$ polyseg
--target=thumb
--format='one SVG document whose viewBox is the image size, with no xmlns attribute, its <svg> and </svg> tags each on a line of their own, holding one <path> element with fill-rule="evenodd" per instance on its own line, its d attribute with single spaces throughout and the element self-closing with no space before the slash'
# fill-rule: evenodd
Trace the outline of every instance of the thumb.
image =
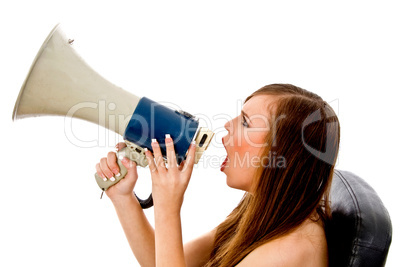
<svg viewBox="0 0 402 267">
<path fill-rule="evenodd" d="M 121 142 L 119 143 L 115 146 L 115 147 L 117 151 L 119 151 L 123 149 L 123 148 L 127 146 L 125 142 Z"/>
<path fill-rule="evenodd" d="M 132 180 L 132 179 L 136 180 L 138 177 L 137 168 L 137 164 L 133 161 L 132 161 L 126 157 L 123 157 L 121 160 L 122 163 L 127 170 L 127 173 L 125 178 L 128 179 Z"/>
</svg>

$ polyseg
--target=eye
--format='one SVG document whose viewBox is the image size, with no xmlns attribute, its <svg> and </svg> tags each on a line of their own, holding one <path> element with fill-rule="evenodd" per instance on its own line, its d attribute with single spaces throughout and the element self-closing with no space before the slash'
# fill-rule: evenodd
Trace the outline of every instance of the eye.
<svg viewBox="0 0 402 267">
<path fill-rule="evenodd" d="M 246 127 L 249 127 L 249 125 L 246 120 L 244 116 L 242 116 L 242 125 Z"/>
</svg>

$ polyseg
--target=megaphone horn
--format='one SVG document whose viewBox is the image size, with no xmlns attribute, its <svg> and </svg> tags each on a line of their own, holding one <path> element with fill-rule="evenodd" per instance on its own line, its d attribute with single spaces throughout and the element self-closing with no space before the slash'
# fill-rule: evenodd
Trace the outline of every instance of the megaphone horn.
<svg viewBox="0 0 402 267">
<path fill-rule="evenodd" d="M 166 150 L 164 144 L 165 133 L 169 133 L 175 142 L 175 150 L 178 163 L 185 159 L 188 147 L 193 139 L 196 143 L 196 156 L 195 160 L 197 164 L 201 156 L 211 142 L 214 133 L 207 128 L 199 127 L 199 120 L 187 112 L 171 109 L 145 97 L 138 97 L 109 82 L 92 69 L 79 55 L 72 46 L 73 40 L 67 38 L 57 24 L 47 37 L 34 60 L 16 101 L 13 113 L 13 120 L 31 117 L 53 115 L 78 118 L 100 125 L 123 136 L 127 147 L 118 152 L 118 157 L 128 157 L 142 167 L 146 167 L 148 163 L 144 153 L 144 147 L 152 151 L 151 141 L 156 138 L 160 144 L 162 154 L 166 157 Z M 104 191 L 124 178 L 127 171 L 119 159 L 117 160 L 122 174 L 113 181 L 109 179 L 105 181 L 95 173 L 95 178 L 100 188 Z M 114 108 L 101 111 L 107 113 L 99 119 L 99 108 L 81 108 L 81 104 L 87 102 L 98 103 L 103 100 L 107 105 L 113 103 Z M 138 198 L 142 207 L 147 208 L 152 206 L 152 194 L 146 201 Z M 109 120 L 112 117 L 120 119 Z"/>
</svg>

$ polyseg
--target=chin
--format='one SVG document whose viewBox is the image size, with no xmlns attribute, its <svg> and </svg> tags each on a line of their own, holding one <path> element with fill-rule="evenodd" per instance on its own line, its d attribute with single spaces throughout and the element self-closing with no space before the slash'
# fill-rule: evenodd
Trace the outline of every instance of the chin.
<svg viewBox="0 0 402 267">
<path fill-rule="evenodd" d="M 230 180 L 230 176 L 226 174 L 226 182 L 227 186 L 232 187 L 230 188 L 235 188 L 235 184 L 233 182 L 231 178 Z"/>
<path fill-rule="evenodd" d="M 241 184 L 237 183 L 230 179 L 230 178 L 227 174 L 226 184 L 231 188 L 240 190 L 244 191 L 248 191 L 245 188 L 245 186 Z"/>
</svg>

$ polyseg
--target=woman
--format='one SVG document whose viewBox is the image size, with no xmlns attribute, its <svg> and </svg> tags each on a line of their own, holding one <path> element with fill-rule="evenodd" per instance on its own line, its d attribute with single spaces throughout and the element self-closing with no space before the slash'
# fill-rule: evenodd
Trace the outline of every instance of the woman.
<svg viewBox="0 0 402 267">
<path fill-rule="evenodd" d="M 330 106 L 317 95 L 289 84 L 273 84 L 261 88 L 247 98 L 240 115 L 224 125 L 228 133 L 222 140 L 227 152 L 227 158 L 220 169 L 226 174 L 228 186 L 246 191 L 244 197 L 224 222 L 210 232 L 182 246 L 180 211 L 184 193 L 189 182 L 194 162 L 195 145 L 191 144 L 186 162 L 177 167 L 174 154 L 173 141 L 167 134 L 166 140 L 168 167 L 163 162 L 158 143 L 152 142 L 153 153 L 146 151 L 151 173 L 155 216 L 155 231 L 150 225 L 133 193 L 134 186 L 138 176 L 135 164 L 124 158 L 123 163 L 129 170 L 127 176 L 120 182 L 106 191 L 114 205 L 132 250 L 141 266 L 323 266 L 328 266 L 327 246 L 324 228 L 325 222 L 329 217 L 328 195 L 338 151 L 340 135 L 338 118 Z M 104 177 L 111 178 L 119 172 L 115 153 L 111 152 L 97 164 L 97 173 Z M 122 148 L 124 144 L 119 144 L 118 149 Z"/>
</svg>

